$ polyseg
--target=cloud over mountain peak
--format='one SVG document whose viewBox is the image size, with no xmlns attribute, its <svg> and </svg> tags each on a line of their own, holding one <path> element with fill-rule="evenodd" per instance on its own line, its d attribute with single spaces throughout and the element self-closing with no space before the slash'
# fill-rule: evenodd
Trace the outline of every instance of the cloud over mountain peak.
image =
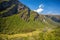
<svg viewBox="0 0 60 40">
<path fill-rule="evenodd" d="M 44 9 L 43 10 L 44 5 L 42 4 L 40 4 L 38 8 L 35 10 L 34 11 L 40 14 Z"/>
</svg>

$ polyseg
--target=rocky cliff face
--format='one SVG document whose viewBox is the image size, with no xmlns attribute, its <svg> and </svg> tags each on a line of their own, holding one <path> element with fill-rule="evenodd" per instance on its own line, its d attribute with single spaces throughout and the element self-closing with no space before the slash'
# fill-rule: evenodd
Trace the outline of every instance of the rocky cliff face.
<svg viewBox="0 0 60 40">
<path fill-rule="evenodd" d="M 9 32 L 10 30 L 12 31 L 15 27 L 18 27 L 17 30 L 19 29 L 20 30 L 20 28 L 19 27 L 23 27 L 21 26 L 21 23 L 22 25 L 25 24 L 24 21 L 27 22 L 30 20 L 30 12 L 31 10 L 26 6 L 17 0 L 9 0 L 7 1 L 7 0 L 1 0 L 1 2 L 0 2 L 0 33 L 7 33 L 7 34 L 12 34 L 13 32 Z M 13 29 L 10 28 L 13 27 Z M 16 34 L 18 31 L 16 31 Z M 24 20 L 24 21 L 21 20 Z M 5 31 L 3 32 L 3 31 Z M 22 23 L 23 23 L 23 24 Z"/>
<path fill-rule="evenodd" d="M 6 17 L 11 16 L 15 14 L 17 14 L 25 10 L 27 11 L 25 12 L 24 12 L 21 14 L 20 15 L 21 18 L 27 21 L 28 21 L 31 13 L 30 14 L 31 11 L 28 7 L 24 5 L 20 2 L 17 0 L 1 0 L 0 3 L 0 17 Z M 55 21 L 60 22 L 60 18 L 59 20 L 58 18 L 54 16 L 55 17 L 47 15 L 46 16 L 46 17 L 50 18 Z M 34 20 L 35 20 L 39 19 L 39 15 L 40 16 L 37 12 L 34 18 Z"/>
<path fill-rule="evenodd" d="M 27 6 L 24 5 L 20 2 L 18 0 L 2 0 L 0 1 L 0 32 L 1 34 L 16 34 L 16 33 L 24 33 L 25 32 L 26 33 L 26 32 L 31 32 L 36 30 L 36 28 L 39 28 L 44 26 L 45 27 L 45 25 L 44 25 L 45 23 L 48 23 L 52 25 L 51 23 L 52 23 L 52 21 L 49 21 L 49 19 L 48 18 L 50 18 L 51 19 L 50 16 L 48 15 L 49 17 L 48 18 L 47 19 L 45 15 L 40 15 L 37 13 L 29 9 Z M 54 19 L 55 20 L 55 18 Z M 46 24 L 46 25 L 48 25 Z M 44 24 L 43 24 L 44 23 Z M 53 23 L 54 24 L 54 23 Z M 42 25 L 43 25 L 43 26 Z M 49 27 L 50 27 L 50 26 Z"/>
<path fill-rule="evenodd" d="M 17 13 L 18 12 L 17 8 L 18 10 L 18 1 L 16 0 L 17 1 L 11 0 L 7 1 L 3 1 L 1 4 L 0 2 L 0 10 L 1 8 L 0 13 L 1 11 L 0 16 L 2 17 L 6 17 Z"/>
<path fill-rule="evenodd" d="M 30 11 L 29 13 L 30 9 L 17 0 L 13 0 L 5 1 L 1 0 L 3 1 L 0 3 L 0 10 L 1 14 L 0 12 L 0 17 L 5 17 L 10 16 L 16 14 L 22 10 L 27 9 L 28 9 L 27 12 L 28 10 L 28 14 L 26 15 L 30 15 Z"/>
<path fill-rule="evenodd" d="M 2 1 L 0 4 L 0 11 L 2 11 L 10 7 L 14 4 L 17 5 L 18 3 L 18 1 L 16 0 L 17 1 L 13 0 L 8 0 L 10 1 Z"/>
</svg>

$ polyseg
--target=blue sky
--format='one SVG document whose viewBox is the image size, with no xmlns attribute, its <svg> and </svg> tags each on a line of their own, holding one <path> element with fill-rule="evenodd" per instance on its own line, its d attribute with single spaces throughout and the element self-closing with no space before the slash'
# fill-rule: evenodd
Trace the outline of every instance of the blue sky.
<svg viewBox="0 0 60 40">
<path fill-rule="evenodd" d="M 60 0 L 18 0 L 27 6 L 32 10 L 34 10 L 34 11 L 39 13 L 40 14 L 55 14 L 53 15 L 57 14 L 55 15 L 60 15 Z"/>
</svg>

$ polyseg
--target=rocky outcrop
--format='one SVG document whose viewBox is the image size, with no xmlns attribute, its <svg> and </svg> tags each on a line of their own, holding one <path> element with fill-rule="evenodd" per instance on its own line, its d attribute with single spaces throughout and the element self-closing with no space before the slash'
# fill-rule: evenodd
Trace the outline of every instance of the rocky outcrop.
<svg viewBox="0 0 60 40">
<path fill-rule="evenodd" d="M 38 12 L 34 18 L 34 21 L 38 20 L 39 16 Z"/>
<path fill-rule="evenodd" d="M 18 10 L 18 0 L 10 0 L 8 1 L 4 1 L 1 3 L 0 4 L 0 10 L 1 14 L 0 12 L 0 17 L 5 17 L 10 16 L 17 13 L 18 12 L 17 8 Z"/>
<path fill-rule="evenodd" d="M 17 8 L 19 7 L 15 6 L 14 7 L 6 12 L 5 11 L 2 15 L 1 13 L 1 17 L 6 17 L 11 16 L 18 13 L 18 12 Z"/>
<path fill-rule="evenodd" d="M 16 4 L 18 4 L 18 0 L 14 1 L 16 0 L 11 0 L 7 1 L 3 1 L 1 4 L 0 2 L 0 11 L 2 11 L 10 7 L 14 4 L 18 5 Z"/>
<path fill-rule="evenodd" d="M 16 14 L 22 10 L 26 9 L 27 7 L 17 0 L 11 0 L 7 1 L 2 1 L 0 4 L 0 10 L 1 14 L 0 12 L 0 17 L 5 17 L 10 16 Z"/>
<path fill-rule="evenodd" d="M 27 13 L 23 13 L 21 14 L 21 18 L 28 22 L 30 19 L 29 20 L 30 16 L 30 10 L 31 9 L 27 8 Z"/>
<path fill-rule="evenodd" d="M 23 13 L 19 15 L 21 16 L 20 17 L 26 21 L 29 21 L 30 19 L 30 13 L 31 15 L 30 11 L 31 11 L 29 7 L 28 9 L 28 7 L 24 5 L 20 2 L 17 0 L 11 0 L 7 1 L 3 1 L 0 3 L 0 7 L 1 11 L 0 9 L 1 14 L 0 12 L 0 17 L 6 17 L 11 16 L 15 14 L 19 14 L 18 13 L 22 12 Z M 39 14 L 37 12 L 36 15 L 34 18 L 34 20 L 37 20 L 39 16 Z M 21 11 L 25 11 L 26 8 L 26 12 L 23 12 Z"/>
</svg>

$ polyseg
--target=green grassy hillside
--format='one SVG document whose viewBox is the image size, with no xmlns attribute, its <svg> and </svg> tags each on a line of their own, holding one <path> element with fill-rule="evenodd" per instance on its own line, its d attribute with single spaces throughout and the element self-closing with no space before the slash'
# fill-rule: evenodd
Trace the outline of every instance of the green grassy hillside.
<svg viewBox="0 0 60 40">
<path fill-rule="evenodd" d="M 10 4 L 11 6 L 8 7 L 6 6 L 2 8 L 2 11 L 0 11 L 0 40 L 60 40 L 60 31 L 59 30 L 60 30 L 60 25 L 59 25 L 60 23 L 58 23 L 50 19 L 52 19 L 45 16 L 45 15 L 40 15 L 37 13 L 29 9 L 29 8 L 24 5 L 18 2 L 17 0 L 16 1 L 7 1 L 7 2 L 12 2 L 12 4 Z M 6 9 L 3 9 L 4 8 L 6 7 Z M 4 0 L 2 1 L 3 2 Z M 17 2 L 16 1 L 17 1 Z M 3 5 L 3 4 L 2 5 Z"/>
</svg>

